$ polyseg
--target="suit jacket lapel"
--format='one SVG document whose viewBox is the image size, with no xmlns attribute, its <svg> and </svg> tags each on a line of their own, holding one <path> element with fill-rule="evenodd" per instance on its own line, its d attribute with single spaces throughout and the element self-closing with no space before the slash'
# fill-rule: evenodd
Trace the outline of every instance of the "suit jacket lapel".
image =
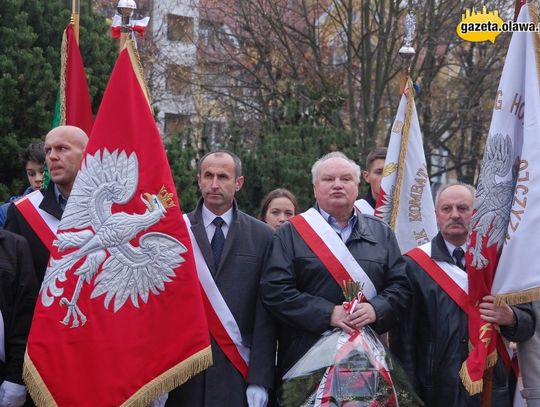
<svg viewBox="0 0 540 407">
<path fill-rule="evenodd" d="M 202 218 L 200 207 L 198 206 L 196 210 L 188 215 L 191 223 L 191 229 L 193 233 L 209 269 L 214 276 L 216 275 L 216 271 L 214 268 L 214 261 L 211 248 L 208 239 Z"/>
<path fill-rule="evenodd" d="M 39 208 L 53 216 L 58 219 L 61 219 L 63 212 L 60 206 L 56 199 L 54 191 L 54 183 L 50 182 L 46 190 L 42 201 L 39 206 Z"/>
<path fill-rule="evenodd" d="M 221 257 L 220 263 L 217 270 L 215 275 L 216 279 L 221 272 L 224 267 L 224 263 L 228 257 L 229 253 L 232 249 L 237 235 L 241 229 L 238 224 L 240 224 L 239 215 L 235 204 L 233 207 L 233 218 L 228 231 L 225 241 L 225 243 Z"/>
<path fill-rule="evenodd" d="M 453 258 L 448 251 L 448 249 L 441 233 L 439 232 L 432 241 L 431 258 L 437 261 L 442 261 L 447 262 L 453 264 L 455 263 Z"/>
</svg>

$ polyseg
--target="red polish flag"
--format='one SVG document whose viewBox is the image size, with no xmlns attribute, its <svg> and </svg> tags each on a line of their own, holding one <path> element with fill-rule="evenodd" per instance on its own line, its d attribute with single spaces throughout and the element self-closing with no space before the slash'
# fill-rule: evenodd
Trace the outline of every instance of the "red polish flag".
<svg viewBox="0 0 540 407">
<path fill-rule="evenodd" d="M 38 405 L 79 406 L 143 406 L 205 369 L 211 362 L 210 340 L 189 235 L 183 219 L 166 155 L 151 110 L 132 43 L 128 42 L 118 59 L 105 92 L 79 172 L 62 218 L 36 308 L 28 343 L 24 373 L 30 393 Z"/>
<path fill-rule="evenodd" d="M 62 125 L 71 125 L 76 126 L 84 130 L 87 135 L 91 134 L 92 128 L 94 121 L 91 105 L 91 101 L 81 53 L 75 35 L 73 25 L 70 23 L 64 31 L 61 52 L 61 67 L 59 93 L 53 121 L 53 128 Z"/>
</svg>

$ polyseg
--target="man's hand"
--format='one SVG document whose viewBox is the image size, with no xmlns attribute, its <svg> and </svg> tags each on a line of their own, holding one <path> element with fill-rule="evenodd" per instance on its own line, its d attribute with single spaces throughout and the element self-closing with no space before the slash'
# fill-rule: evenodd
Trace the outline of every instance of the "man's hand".
<svg viewBox="0 0 540 407">
<path fill-rule="evenodd" d="M 246 395 L 249 407 L 266 407 L 268 400 L 268 391 L 262 386 L 251 384 L 246 388 Z"/>
<path fill-rule="evenodd" d="M 489 295 L 482 298 L 482 301 L 479 306 L 480 318 L 484 321 L 499 325 L 500 326 L 513 326 L 516 324 L 516 320 L 515 315 L 511 307 L 506 304 L 496 305 L 494 304 L 495 296 Z"/>
<path fill-rule="evenodd" d="M 335 305 L 331 317 L 330 326 L 337 327 L 343 330 L 344 332 L 349 334 L 352 333 L 354 326 L 349 326 L 347 322 L 348 312 L 344 309 L 343 305 Z"/>
<path fill-rule="evenodd" d="M 332 313 L 330 326 L 341 328 L 345 332 L 350 334 L 353 330 L 357 330 L 376 321 L 376 314 L 372 305 L 368 303 L 358 303 L 355 307 L 353 312 L 350 314 L 346 311 L 342 305 L 336 305 Z"/>
<path fill-rule="evenodd" d="M 376 321 L 376 314 L 374 309 L 372 305 L 365 302 L 363 302 L 356 305 L 353 313 L 347 316 L 347 324 L 352 327 L 359 329 L 364 326 L 368 325 Z"/>
</svg>

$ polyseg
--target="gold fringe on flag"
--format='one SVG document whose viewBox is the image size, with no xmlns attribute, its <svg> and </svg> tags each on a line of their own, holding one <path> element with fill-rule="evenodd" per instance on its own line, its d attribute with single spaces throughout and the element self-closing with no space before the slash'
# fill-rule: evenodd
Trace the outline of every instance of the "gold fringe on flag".
<svg viewBox="0 0 540 407">
<path fill-rule="evenodd" d="M 134 42 L 131 38 L 126 41 L 125 47 L 128 51 L 133 68 L 139 83 L 141 87 L 149 105 L 151 112 L 152 110 L 150 93 L 148 88 L 144 79 L 144 73 L 140 59 L 138 51 Z"/>
<path fill-rule="evenodd" d="M 43 381 L 40 375 L 28 354 L 26 350 L 24 358 L 23 373 L 23 379 L 34 402 L 39 407 L 56 407 L 57 404 L 52 395 Z"/>
<path fill-rule="evenodd" d="M 505 294 L 497 294 L 494 301 L 495 305 L 507 304 L 508 305 L 514 305 L 526 303 L 538 300 L 540 300 L 540 287 L 536 287 L 538 288 L 534 288 L 518 292 L 511 293 Z"/>
<path fill-rule="evenodd" d="M 496 363 L 498 358 L 497 351 L 498 350 L 494 350 L 492 353 L 487 356 L 486 363 L 486 368 L 488 368 L 493 367 Z M 498 335 L 498 333 L 493 334 L 496 335 Z"/>
<path fill-rule="evenodd" d="M 121 405 L 121 407 L 145 407 L 160 396 L 183 384 L 190 378 L 206 369 L 212 365 L 212 356 L 211 347 L 209 346 L 189 357 L 146 384 Z M 33 400 L 38 407 L 56 407 L 57 404 L 41 377 L 35 366 L 26 352 L 24 362 L 23 377 L 29 392 Z"/>
<path fill-rule="evenodd" d="M 145 385 L 134 394 L 125 402 L 120 407 L 145 407 L 162 395 L 185 383 L 190 378 L 206 369 L 212 365 L 212 356 L 211 347 L 208 346 L 175 366 Z"/>
<path fill-rule="evenodd" d="M 402 131 L 397 177 L 394 191 L 393 192 L 392 209 L 389 224 L 392 230 L 395 230 L 398 216 L 399 203 L 401 190 L 405 169 L 405 162 L 408 144 L 414 100 L 414 90 L 412 81 L 410 77 L 408 77 L 407 82 L 408 93 L 407 98 L 407 109 L 404 123 Z"/>
<path fill-rule="evenodd" d="M 476 381 L 472 381 L 469 375 L 465 361 L 461 367 L 460 372 L 459 370 L 459 375 L 465 388 L 471 396 L 472 395 L 482 392 L 483 386 L 483 379 Z"/>
</svg>

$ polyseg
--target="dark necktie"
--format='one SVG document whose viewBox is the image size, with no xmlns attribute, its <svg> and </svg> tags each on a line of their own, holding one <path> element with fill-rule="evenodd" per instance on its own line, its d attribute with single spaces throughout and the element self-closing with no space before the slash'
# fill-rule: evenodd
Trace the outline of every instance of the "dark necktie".
<svg viewBox="0 0 540 407">
<path fill-rule="evenodd" d="M 225 237 L 222 228 L 224 221 L 221 217 L 216 217 L 212 222 L 215 226 L 215 232 L 213 237 L 211 241 L 211 247 L 213 255 L 214 260 L 215 270 L 217 270 L 220 262 L 220 260 L 224 246 L 225 241 Z"/>
<path fill-rule="evenodd" d="M 63 211 L 64 209 L 65 211 L 66 203 L 67 205 L 67 200 L 61 195 L 59 195 L 58 198 L 59 205 Z"/>
<path fill-rule="evenodd" d="M 465 270 L 465 266 L 463 264 L 463 259 L 465 254 L 462 248 L 460 247 L 456 247 L 453 252 L 453 257 L 455 258 L 456 264 L 459 267 L 463 270 Z"/>
</svg>

